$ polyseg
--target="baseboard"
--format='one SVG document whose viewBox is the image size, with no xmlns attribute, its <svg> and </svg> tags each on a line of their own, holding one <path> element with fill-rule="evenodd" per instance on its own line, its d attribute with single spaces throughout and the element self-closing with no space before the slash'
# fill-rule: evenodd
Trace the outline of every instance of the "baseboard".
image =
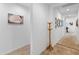
<svg viewBox="0 0 79 59">
<path fill-rule="evenodd" d="M 30 44 L 26 45 L 24 45 L 20 47 L 15 48 L 10 50 L 3 54 L 6 55 L 11 55 L 9 54 L 13 55 L 11 53 L 20 49 L 24 47 L 28 48 L 29 46 L 30 48 Z M 30 50 L 29 49 L 29 51 L 30 51 Z M 29 52 L 29 54 L 30 54 L 30 53 Z M 18 54 L 17 53 L 17 55 L 18 55 Z"/>
</svg>

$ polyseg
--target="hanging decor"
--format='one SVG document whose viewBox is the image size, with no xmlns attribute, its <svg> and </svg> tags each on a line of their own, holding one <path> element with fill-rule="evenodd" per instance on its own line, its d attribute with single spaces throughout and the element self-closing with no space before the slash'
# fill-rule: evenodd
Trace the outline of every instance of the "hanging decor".
<svg viewBox="0 0 79 59">
<path fill-rule="evenodd" d="M 60 27 L 64 26 L 63 25 L 63 20 L 60 19 L 56 17 L 55 20 L 55 28 Z"/>
<path fill-rule="evenodd" d="M 78 18 L 76 21 L 76 25 L 78 28 Z"/>
<path fill-rule="evenodd" d="M 23 24 L 23 16 L 17 15 L 16 15 L 9 13 L 8 16 L 8 23 L 11 24 Z"/>
<path fill-rule="evenodd" d="M 73 22 L 68 23 L 71 25 L 73 25 Z"/>
</svg>

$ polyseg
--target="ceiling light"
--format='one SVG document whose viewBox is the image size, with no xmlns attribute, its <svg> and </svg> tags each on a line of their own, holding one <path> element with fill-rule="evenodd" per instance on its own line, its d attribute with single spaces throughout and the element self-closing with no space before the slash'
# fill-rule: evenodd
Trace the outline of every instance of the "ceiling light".
<svg viewBox="0 0 79 59">
<path fill-rule="evenodd" d="M 66 9 L 68 11 L 71 9 Z"/>
</svg>

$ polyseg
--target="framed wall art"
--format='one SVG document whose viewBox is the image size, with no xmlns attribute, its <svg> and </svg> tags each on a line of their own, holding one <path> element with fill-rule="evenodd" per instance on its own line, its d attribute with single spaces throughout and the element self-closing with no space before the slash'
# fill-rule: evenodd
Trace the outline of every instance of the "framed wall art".
<svg viewBox="0 0 79 59">
<path fill-rule="evenodd" d="M 61 20 L 57 18 L 55 18 L 55 28 L 60 27 L 64 26 L 63 25 L 63 20 Z"/>
<path fill-rule="evenodd" d="M 78 18 L 76 21 L 76 27 L 78 27 Z"/>
<path fill-rule="evenodd" d="M 11 24 L 23 24 L 23 16 L 11 14 L 12 13 L 8 13 L 8 23 Z"/>
</svg>

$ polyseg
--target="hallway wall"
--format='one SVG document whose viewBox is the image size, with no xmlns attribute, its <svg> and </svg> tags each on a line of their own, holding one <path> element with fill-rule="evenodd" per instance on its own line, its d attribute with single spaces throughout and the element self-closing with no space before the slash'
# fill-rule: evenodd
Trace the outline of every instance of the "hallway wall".
<svg viewBox="0 0 79 59">
<path fill-rule="evenodd" d="M 63 27 L 55 28 L 55 17 L 56 17 L 58 13 L 62 16 L 63 16 L 58 9 L 59 8 L 57 8 L 50 6 L 50 10 L 49 17 L 52 21 L 53 26 L 51 27 L 53 27 L 52 34 L 52 45 L 55 45 L 65 34 L 66 36 L 66 31 L 65 26 L 66 28 L 66 23 L 63 24 Z M 77 17 L 76 15 L 76 17 L 72 17 L 70 20 L 69 18 L 68 21 L 69 23 L 69 20 L 71 21 L 72 18 L 73 19 L 74 27 L 70 27 L 70 31 L 69 29 L 70 32 L 75 32 L 70 34 L 72 35 L 75 34 L 76 37 L 79 38 L 79 25 L 77 28 L 75 24 L 76 21 L 74 21 L 78 18 L 79 18 L 79 16 Z M 79 15 L 79 9 L 78 11 L 78 15 Z M 73 7 L 72 6 L 72 8 L 73 8 Z M 62 9 L 62 11 L 63 11 L 63 10 Z M 64 20 L 64 22 L 65 22 L 65 21 Z M 79 40 L 79 39 L 78 38 L 78 40 Z"/>
<path fill-rule="evenodd" d="M 30 22 L 30 9 L 29 8 L 25 8 L 22 6 L 18 4 L 0 4 L 0 54 L 4 54 L 9 52 L 13 50 L 23 46 L 26 45 L 30 44 L 30 39 L 31 39 L 30 35 L 31 33 L 30 28 L 31 30 L 30 25 L 31 27 Z M 19 25 L 15 24 L 8 24 L 8 13 L 11 13 L 16 15 L 20 15 L 24 16 L 24 22 L 23 20 L 24 24 Z"/>
<path fill-rule="evenodd" d="M 79 7 L 78 9 L 78 17 L 77 15 L 78 19 L 78 26 L 76 30 L 77 36 L 77 38 L 79 38 Z M 79 39 L 78 39 L 78 40 L 79 40 Z"/>
<path fill-rule="evenodd" d="M 50 6 L 50 7 L 49 11 L 50 9 L 49 14 L 49 18 L 51 19 L 52 23 L 52 27 L 53 29 L 51 33 L 52 45 L 54 45 L 64 36 L 65 32 L 65 25 L 62 26 L 64 27 L 55 28 L 55 17 L 59 16 L 57 15 L 62 16 L 58 9 L 54 7 Z"/>
<path fill-rule="evenodd" d="M 32 53 L 30 54 L 40 54 L 43 50 L 44 52 L 44 48 L 45 50 L 48 44 L 48 26 L 47 28 L 48 24 L 47 22 L 48 20 L 48 6 L 43 4 L 33 4 L 32 9 L 33 7 L 32 16 Z"/>
</svg>

